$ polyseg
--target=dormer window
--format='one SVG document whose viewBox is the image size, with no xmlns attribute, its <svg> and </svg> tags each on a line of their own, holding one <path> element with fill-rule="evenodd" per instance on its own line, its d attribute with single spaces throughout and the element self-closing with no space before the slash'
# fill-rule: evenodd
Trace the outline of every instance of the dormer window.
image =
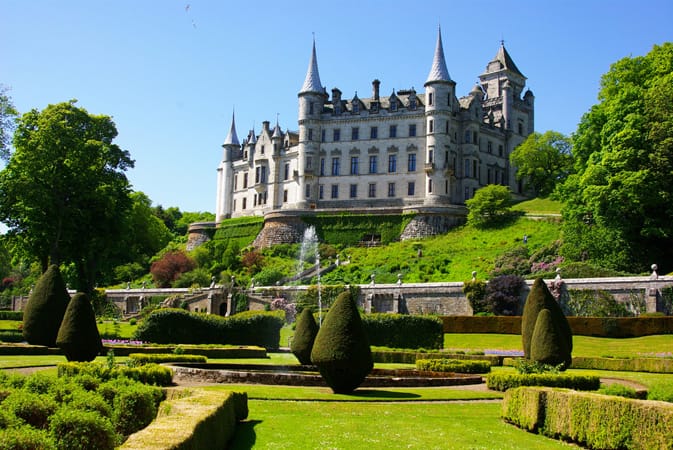
<svg viewBox="0 0 673 450">
<path fill-rule="evenodd" d="M 390 107 L 391 111 L 397 111 L 397 103 L 395 99 L 391 99 Z"/>
<path fill-rule="evenodd" d="M 342 111 L 342 108 L 340 102 L 339 102 L 334 105 L 334 114 L 337 115 L 341 115 Z"/>
<path fill-rule="evenodd" d="M 352 105 L 352 112 L 355 114 L 359 114 L 360 110 L 359 106 L 359 101 L 354 101 Z"/>
<path fill-rule="evenodd" d="M 417 100 L 415 96 L 411 96 L 410 99 L 409 107 L 411 110 L 415 110 L 417 107 Z"/>
</svg>

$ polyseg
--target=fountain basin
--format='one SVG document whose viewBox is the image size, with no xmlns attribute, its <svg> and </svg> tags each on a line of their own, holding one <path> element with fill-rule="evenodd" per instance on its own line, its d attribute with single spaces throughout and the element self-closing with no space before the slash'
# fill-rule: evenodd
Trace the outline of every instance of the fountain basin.
<svg viewBox="0 0 673 450">
<path fill-rule="evenodd" d="M 170 365 L 174 372 L 174 380 L 185 381 L 216 383 L 228 383 L 237 384 L 241 383 L 300 386 L 327 386 L 315 366 L 287 365 L 226 364 L 211 363 L 182 363 Z M 374 369 L 365 379 L 360 387 L 418 387 L 451 386 L 478 384 L 483 383 L 481 375 L 408 370 Z"/>
</svg>

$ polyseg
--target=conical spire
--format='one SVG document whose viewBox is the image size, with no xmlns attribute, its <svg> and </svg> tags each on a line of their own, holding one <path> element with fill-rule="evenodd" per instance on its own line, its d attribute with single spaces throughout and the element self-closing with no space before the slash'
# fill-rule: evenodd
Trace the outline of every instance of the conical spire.
<svg viewBox="0 0 673 450">
<path fill-rule="evenodd" d="M 513 60 L 507 51 L 504 45 L 504 41 L 501 41 L 501 45 L 498 51 L 494 60 L 500 63 L 502 68 L 510 71 L 523 77 L 524 76 L 519 70 L 513 61 Z"/>
<path fill-rule="evenodd" d="M 304 83 L 299 93 L 304 93 L 313 92 L 322 93 L 324 89 L 323 88 L 320 79 L 318 69 L 317 59 L 316 55 L 315 38 L 313 42 L 312 54 L 310 59 L 306 76 Z"/>
<path fill-rule="evenodd" d="M 451 79 L 446 64 L 443 47 L 441 33 L 441 26 L 438 30 L 438 34 L 436 47 L 432 65 L 430 72 L 426 81 L 426 84 L 431 82 L 440 81 L 451 81 Z"/>
<path fill-rule="evenodd" d="M 232 110 L 232 118 L 231 127 L 223 145 L 240 145 L 237 135 L 235 127 L 235 114 Z"/>
<path fill-rule="evenodd" d="M 278 138 L 282 137 L 282 133 L 279 125 L 278 118 L 276 124 L 276 125 L 273 131 L 272 138 Z"/>
</svg>

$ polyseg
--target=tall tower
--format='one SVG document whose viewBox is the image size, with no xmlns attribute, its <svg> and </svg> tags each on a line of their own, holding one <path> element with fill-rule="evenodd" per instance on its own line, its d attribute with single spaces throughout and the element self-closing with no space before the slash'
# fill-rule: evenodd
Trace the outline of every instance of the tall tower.
<svg viewBox="0 0 673 450">
<path fill-rule="evenodd" d="M 297 203 L 296 208 L 307 208 L 310 202 L 317 200 L 316 176 L 315 176 L 320 143 L 321 129 L 320 118 L 327 95 L 321 83 L 318 68 L 316 53 L 315 40 L 314 40 L 310 59 L 305 80 L 298 95 L 299 101 L 299 112 L 298 117 L 299 131 Z"/>
<path fill-rule="evenodd" d="M 426 148 L 425 163 L 426 182 L 425 189 L 425 205 L 436 205 L 449 204 L 451 190 L 449 172 L 450 137 L 449 133 L 452 107 L 455 100 L 455 82 L 451 80 L 446 64 L 444 53 L 440 28 L 438 33 L 435 51 L 430 72 L 424 85 L 425 89 Z"/>
<path fill-rule="evenodd" d="M 234 186 L 233 167 L 233 160 L 234 154 L 240 146 L 235 127 L 235 117 L 232 111 L 232 120 L 230 129 L 223 144 L 223 157 L 217 169 L 217 187 L 216 210 L 216 223 L 220 222 L 224 219 L 231 217 L 232 211 L 232 203 Z"/>
</svg>

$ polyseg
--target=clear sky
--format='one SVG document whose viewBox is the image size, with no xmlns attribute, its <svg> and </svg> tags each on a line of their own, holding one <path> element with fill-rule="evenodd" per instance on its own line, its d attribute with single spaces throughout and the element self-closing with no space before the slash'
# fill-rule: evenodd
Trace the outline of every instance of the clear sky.
<svg viewBox="0 0 673 450">
<path fill-rule="evenodd" d="M 22 112 L 75 98 L 90 113 L 112 115 L 119 133 L 116 143 L 131 153 L 136 165 L 128 174 L 134 189 L 145 192 L 156 204 L 179 207 L 183 211 L 215 211 L 216 168 L 222 156 L 221 145 L 229 129 L 233 109 L 240 140 L 253 128 L 259 133 L 262 121 L 279 122 L 282 129 L 297 130 L 297 94 L 305 78 L 314 33 L 320 76 L 328 91 L 337 86 L 346 98 L 371 96 L 371 80 L 381 79 L 381 94 L 412 87 L 421 92 L 431 66 L 438 28 L 441 24 L 447 66 L 459 96 L 466 95 L 499 48 L 501 38 L 536 97 L 536 131 L 554 130 L 571 135 L 582 115 L 596 102 L 600 77 L 620 58 L 647 54 L 654 45 L 673 40 L 673 0 L 496 1 L 438 0 L 414 1 L 342 0 L 338 2 L 277 0 L 273 1 L 137 0 L 92 1 L 0 0 L 0 83 L 8 86 L 16 108 Z"/>
</svg>

